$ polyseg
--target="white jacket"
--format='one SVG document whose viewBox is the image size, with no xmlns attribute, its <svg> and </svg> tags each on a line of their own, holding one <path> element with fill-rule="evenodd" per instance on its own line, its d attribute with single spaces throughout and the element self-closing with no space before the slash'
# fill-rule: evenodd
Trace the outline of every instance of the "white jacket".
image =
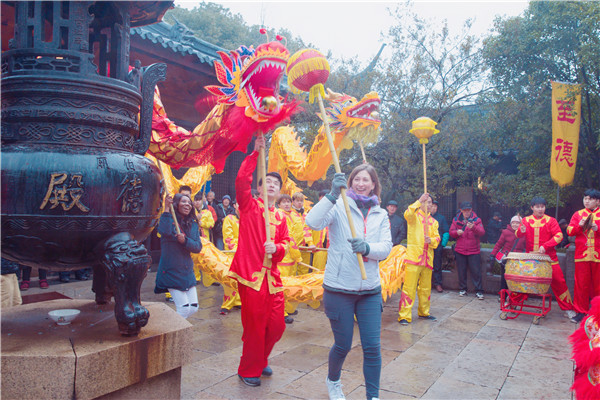
<svg viewBox="0 0 600 400">
<path fill-rule="evenodd" d="M 390 224 L 387 212 L 378 206 L 371 207 L 366 218 L 357 207 L 355 201 L 349 197 L 348 200 L 357 237 L 364 239 L 370 247 L 370 252 L 363 258 L 367 279 L 362 280 L 356 253 L 352 252 L 351 244 L 346 240 L 352 237 L 346 212 L 342 199 L 338 199 L 334 205 L 325 195 L 310 211 L 306 217 L 306 223 L 312 230 L 321 230 L 328 226 L 330 244 L 328 250 L 327 260 L 324 277 L 324 284 L 332 288 L 354 291 L 363 291 L 375 289 L 380 285 L 379 262 L 388 256 L 392 248 Z"/>
</svg>

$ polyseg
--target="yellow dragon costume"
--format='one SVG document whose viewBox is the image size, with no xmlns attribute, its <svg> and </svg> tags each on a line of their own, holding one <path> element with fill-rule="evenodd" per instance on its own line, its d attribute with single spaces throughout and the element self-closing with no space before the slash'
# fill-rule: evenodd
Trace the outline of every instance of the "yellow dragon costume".
<svg viewBox="0 0 600 400">
<path fill-rule="evenodd" d="M 213 174 L 221 172 L 227 155 L 236 150 L 244 151 L 255 132 L 266 132 L 293 114 L 296 108 L 296 103 L 284 103 L 279 93 L 279 86 L 289 53 L 280 43 L 272 42 L 260 46 L 255 50 L 243 47 L 227 54 L 220 51 L 221 63 L 215 62 L 217 77 L 222 87 L 213 86 L 206 89 L 218 97 L 218 102 L 206 119 L 191 132 L 179 127 L 169 120 L 157 89 L 154 100 L 153 133 L 147 157 L 176 168 L 191 167 L 181 179 L 174 178 L 170 168 L 162 168 L 167 191 L 174 194 L 181 185 L 189 185 L 194 193 L 200 190 Z M 279 171 L 285 181 L 281 193 L 292 194 L 299 190 L 288 176 L 291 172 L 296 179 L 311 183 L 324 178 L 332 160 L 322 126 L 308 154 L 299 145 L 293 128 L 286 126 L 278 129 L 273 133 L 269 155 L 269 171 Z M 336 96 L 330 100 L 331 107 L 327 109 L 327 115 L 338 151 L 351 148 L 354 140 L 361 140 L 365 143 L 372 142 L 377 138 L 380 122 L 376 113 L 380 103 L 377 93 L 371 92 L 358 101 L 348 95 Z M 216 281 L 237 292 L 237 282 L 228 277 L 231 258 L 221 252 L 206 238 L 201 238 L 203 247 L 201 253 L 191 255 L 195 265 L 204 272 L 202 281 L 205 287 Z M 286 297 L 292 303 L 306 303 L 312 307 L 318 307 L 323 293 L 322 285 L 323 271 L 304 275 L 282 278 Z M 382 294 L 384 301 L 401 287 L 403 277 L 402 267 L 406 250 L 401 246 L 396 246 L 386 260 L 380 263 Z"/>
</svg>

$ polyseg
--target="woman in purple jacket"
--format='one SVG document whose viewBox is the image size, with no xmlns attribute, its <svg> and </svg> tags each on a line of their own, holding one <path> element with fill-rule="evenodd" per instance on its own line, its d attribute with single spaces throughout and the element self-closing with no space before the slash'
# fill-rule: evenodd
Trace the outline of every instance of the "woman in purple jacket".
<svg viewBox="0 0 600 400">
<path fill-rule="evenodd" d="M 480 244 L 480 239 L 485 233 L 481 219 L 474 213 L 470 202 L 461 203 L 460 212 L 453 220 L 449 232 L 451 237 L 456 239 L 455 253 L 459 279 L 459 296 L 467 296 L 467 267 L 470 272 L 471 278 L 475 287 L 477 299 L 484 300 L 481 275 Z"/>
</svg>

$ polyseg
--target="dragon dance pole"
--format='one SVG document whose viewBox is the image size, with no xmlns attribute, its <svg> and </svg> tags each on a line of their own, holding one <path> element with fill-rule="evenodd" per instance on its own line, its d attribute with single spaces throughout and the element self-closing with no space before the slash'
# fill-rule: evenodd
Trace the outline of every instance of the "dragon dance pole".
<svg viewBox="0 0 600 400">
<path fill-rule="evenodd" d="M 424 193 L 427 193 L 427 183 L 426 160 L 426 143 L 428 143 L 430 137 L 440 132 L 434 127 L 438 124 L 431 119 L 427 117 L 420 117 L 412 122 L 412 128 L 409 132 L 419 139 L 419 141 L 422 145 L 423 161 L 424 191 Z"/>
<path fill-rule="evenodd" d="M 341 173 L 339 161 L 323 103 L 324 88 L 323 83 L 325 83 L 329 75 L 329 65 L 325 57 L 319 51 L 312 49 L 305 49 L 299 51 L 290 57 L 287 64 L 288 84 L 292 91 L 296 93 L 309 92 L 309 102 L 313 103 L 315 99 L 318 101 L 319 107 L 322 117 L 332 159 L 336 172 Z M 346 194 L 346 190 L 342 188 L 341 195 L 344 205 L 351 232 L 353 239 L 357 236 Z M 357 258 L 360 269 L 362 279 L 366 280 L 367 278 L 362 255 L 357 253 Z"/>
<path fill-rule="evenodd" d="M 265 223 L 266 243 L 271 242 L 270 231 L 270 213 L 269 206 L 268 193 L 266 181 L 266 159 L 265 148 L 264 146 L 259 149 L 258 172 L 259 178 L 262 182 L 262 195 L 264 202 L 264 217 Z M 271 265 L 271 254 L 265 254 L 263 265 L 270 267 Z M 264 136 L 261 132 L 261 135 L 264 139 Z"/>
<path fill-rule="evenodd" d="M 426 160 L 426 143 L 428 143 L 430 137 L 440 132 L 434 126 L 438 124 L 431 119 L 427 117 L 421 117 L 412 122 L 412 128 L 409 132 L 416 136 L 419 140 L 422 145 L 423 161 L 424 193 L 428 193 L 427 190 L 427 183 Z M 426 225 L 429 226 L 429 209 L 426 212 Z M 428 232 L 425 234 L 428 235 Z"/>
<path fill-rule="evenodd" d="M 177 235 L 178 234 L 182 233 L 181 232 L 176 216 L 173 204 L 171 202 L 170 207 L 170 212 L 174 221 Z M 157 159 L 158 166 L 162 176 L 163 176 L 162 184 L 163 186 L 163 190 L 166 195 L 168 195 L 168 191 L 166 185 L 164 171 L 163 173 L 162 161 Z"/>
</svg>

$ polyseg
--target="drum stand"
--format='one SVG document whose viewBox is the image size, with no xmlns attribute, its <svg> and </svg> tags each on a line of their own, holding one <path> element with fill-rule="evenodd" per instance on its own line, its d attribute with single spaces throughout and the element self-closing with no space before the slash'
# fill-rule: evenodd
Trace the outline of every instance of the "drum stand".
<svg viewBox="0 0 600 400">
<path fill-rule="evenodd" d="M 533 324 L 538 325 L 540 318 L 545 317 L 551 310 L 552 294 L 542 294 L 544 295 L 513 292 L 504 288 L 500 292 L 501 303 L 500 306 L 501 310 L 500 319 L 504 320 L 509 319 L 514 319 L 521 314 L 534 315 Z M 541 297 L 543 303 L 539 306 L 537 305 L 525 304 L 525 302 L 530 296 L 534 296 Z M 531 308 L 531 311 L 526 310 Z"/>
</svg>

